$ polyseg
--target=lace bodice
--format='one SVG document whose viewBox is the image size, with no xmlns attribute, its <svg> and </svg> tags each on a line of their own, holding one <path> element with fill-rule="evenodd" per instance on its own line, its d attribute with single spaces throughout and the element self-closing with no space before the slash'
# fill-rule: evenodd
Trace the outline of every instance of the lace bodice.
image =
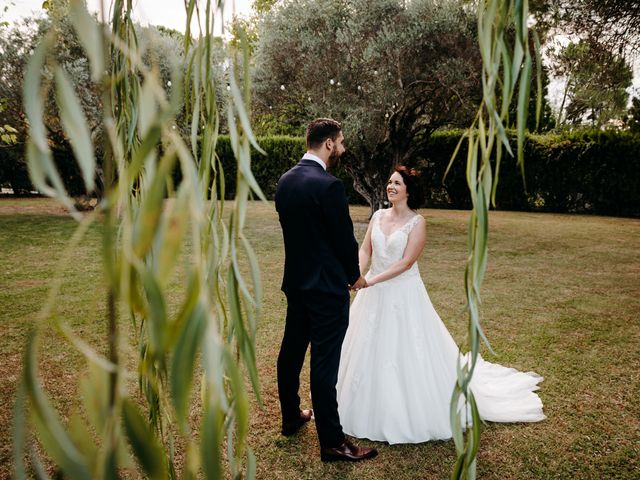
<svg viewBox="0 0 640 480">
<path fill-rule="evenodd" d="M 372 248 L 371 266 L 369 275 L 376 275 L 386 270 L 394 263 L 400 260 L 403 256 L 408 240 L 409 234 L 418 222 L 421 216 L 417 214 L 410 219 L 401 227 L 393 231 L 389 235 L 385 235 L 381 228 L 380 221 L 387 209 L 380 209 L 374 213 L 371 220 L 372 224 L 371 238 Z M 419 274 L 417 262 L 415 262 L 410 269 L 394 278 L 395 279 Z"/>
</svg>

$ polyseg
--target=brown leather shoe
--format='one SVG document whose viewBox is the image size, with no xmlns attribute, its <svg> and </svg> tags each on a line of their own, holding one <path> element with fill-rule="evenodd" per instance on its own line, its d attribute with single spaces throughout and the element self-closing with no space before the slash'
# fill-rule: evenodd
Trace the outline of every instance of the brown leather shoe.
<svg viewBox="0 0 640 480">
<path fill-rule="evenodd" d="M 355 445 L 348 440 L 344 440 L 346 441 L 340 446 L 336 448 L 321 448 L 321 460 L 325 462 L 338 461 L 353 461 L 351 462 L 359 461 L 376 457 L 378 453 L 376 449 L 373 448 L 361 447 Z"/>
<path fill-rule="evenodd" d="M 310 421 L 313 415 L 313 410 L 308 409 L 300 411 L 299 417 L 291 421 L 283 422 L 281 432 L 283 436 L 289 436 L 293 435 L 306 423 Z"/>
</svg>

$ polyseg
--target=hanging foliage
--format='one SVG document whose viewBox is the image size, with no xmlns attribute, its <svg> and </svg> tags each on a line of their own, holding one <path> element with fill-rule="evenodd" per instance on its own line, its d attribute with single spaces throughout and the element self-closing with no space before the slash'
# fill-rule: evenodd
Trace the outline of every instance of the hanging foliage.
<svg viewBox="0 0 640 480">
<path fill-rule="evenodd" d="M 80 223 L 62 258 L 61 265 L 72 260 L 74 249 L 92 223 L 102 221 L 102 253 L 106 290 L 107 355 L 102 356 L 56 313 L 61 283 L 58 276 L 40 313 L 40 320 L 29 336 L 16 408 L 14 444 L 16 478 L 24 478 L 31 470 L 46 479 L 43 464 L 54 464 L 63 476 L 75 479 L 117 478 L 121 469 L 130 467 L 129 452 L 133 454 L 141 471 L 150 478 L 188 478 L 255 477 L 255 458 L 246 445 L 250 406 L 242 372 L 247 371 L 254 391 L 259 396 L 254 346 L 256 326 L 261 306 L 261 285 L 257 260 L 243 232 L 248 200 L 254 196 L 264 198 L 251 172 L 250 145 L 259 150 L 248 119 L 249 79 L 238 85 L 235 70 L 240 67 L 248 70 L 248 46 L 243 41 L 228 61 L 231 96 L 221 103 L 211 65 L 215 50 L 223 47 L 214 41 L 213 26 L 223 2 L 186 0 L 187 24 L 184 46 L 188 69 L 175 68 L 168 97 L 156 68 L 144 64 L 131 17 L 132 0 L 113 0 L 110 24 L 97 22 L 87 11 L 84 0 L 69 0 L 67 11 L 90 63 L 93 81 L 100 86 L 105 144 L 97 150 L 89 133 L 83 109 L 65 70 L 48 53 L 56 41 L 55 27 L 44 37 L 31 58 L 25 79 L 24 104 L 30 127 L 27 150 L 30 175 L 35 189 L 59 200 Z M 43 390 L 38 371 L 39 338 L 45 324 L 53 324 L 57 332 L 86 358 L 90 374 L 82 386 L 85 414 L 64 424 Z M 53 161 L 43 120 L 46 91 L 54 90 L 63 128 L 70 141 L 88 193 L 94 189 L 97 164 L 104 170 L 105 195 L 94 212 L 85 216 L 76 211 Z M 223 107 L 237 165 L 234 201 L 223 216 L 225 178 L 215 150 Z M 122 322 L 130 322 L 137 333 L 138 350 L 137 375 L 145 406 L 134 401 L 135 393 L 127 391 L 126 379 L 132 376 L 125 366 Z M 185 271 L 186 284 L 176 313 L 170 312 L 168 284 L 179 258 Z M 175 125 L 183 104 L 186 108 L 190 141 L 184 141 Z M 190 29 L 192 17 L 202 26 L 196 36 Z M 171 174 L 178 167 L 182 180 L 175 186 Z M 104 151 L 104 158 L 96 158 L 94 151 Z M 182 445 L 182 455 L 176 456 L 176 445 Z"/>
<path fill-rule="evenodd" d="M 480 323 L 481 285 L 486 271 L 488 256 L 489 204 L 495 200 L 503 149 L 511 156 L 516 156 L 524 179 L 524 158 L 523 153 L 532 68 L 532 59 L 529 47 L 530 35 L 528 28 L 529 12 L 527 0 L 483 0 L 478 3 L 478 43 L 482 59 L 482 101 L 474 120 L 454 152 L 451 164 L 455 159 L 462 142 L 467 141 L 466 177 L 472 204 L 469 226 L 467 263 L 464 276 L 466 307 L 468 314 L 468 340 L 470 351 L 467 356 L 460 356 L 457 368 L 457 380 L 452 396 L 450 409 L 452 431 L 458 457 L 452 473 L 452 479 L 476 479 L 476 457 L 480 442 L 481 420 L 470 386 L 482 341 L 491 349 Z M 515 92 L 518 92 L 516 121 L 517 152 L 512 151 L 506 131 L 510 107 Z M 541 100 L 539 95 L 536 105 L 536 118 L 540 118 Z M 541 73 L 538 68 L 537 91 L 541 93 Z M 536 46 L 535 52 L 540 52 L 538 39 L 534 32 L 532 36 Z M 510 28 L 515 31 L 515 36 L 506 34 Z M 541 65 L 539 57 L 535 65 Z"/>
</svg>

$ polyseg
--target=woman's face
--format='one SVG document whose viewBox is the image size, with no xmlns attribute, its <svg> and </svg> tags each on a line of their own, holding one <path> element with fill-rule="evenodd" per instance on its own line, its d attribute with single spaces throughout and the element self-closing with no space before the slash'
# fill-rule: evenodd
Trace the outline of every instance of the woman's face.
<svg viewBox="0 0 640 480">
<path fill-rule="evenodd" d="M 407 190 L 406 186 L 402 177 L 399 172 L 394 172 L 391 176 L 388 181 L 386 190 L 388 199 L 390 203 L 396 203 L 403 200 L 406 200 L 407 196 Z"/>
</svg>

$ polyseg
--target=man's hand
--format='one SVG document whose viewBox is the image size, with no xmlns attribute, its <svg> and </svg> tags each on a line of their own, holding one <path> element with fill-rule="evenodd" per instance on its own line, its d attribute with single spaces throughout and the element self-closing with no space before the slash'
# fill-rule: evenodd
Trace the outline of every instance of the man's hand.
<svg viewBox="0 0 640 480">
<path fill-rule="evenodd" d="M 351 291 L 357 291 L 368 286 L 366 281 L 364 277 L 360 276 L 359 278 L 350 288 Z"/>
</svg>

